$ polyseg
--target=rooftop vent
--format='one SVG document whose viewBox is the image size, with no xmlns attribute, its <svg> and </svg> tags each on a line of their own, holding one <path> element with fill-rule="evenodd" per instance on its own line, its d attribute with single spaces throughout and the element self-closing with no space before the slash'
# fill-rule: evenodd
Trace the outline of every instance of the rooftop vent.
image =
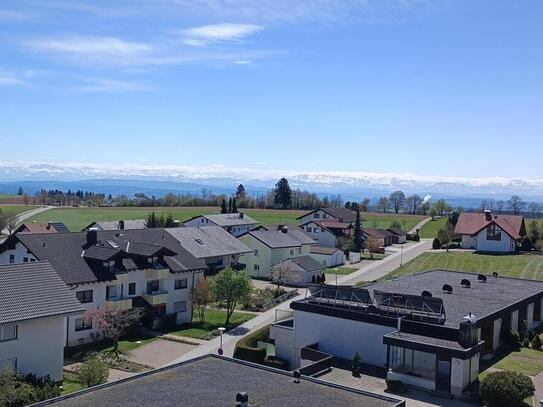
<svg viewBox="0 0 543 407">
<path fill-rule="evenodd" d="M 243 212 L 239 212 L 239 217 L 240 219 L 244 219 L 244 213 Z"/>
<path fill-rule="evenodd" d="M 195 240 L 198 244 L 203 245 L 204 243 L 201 239 L 197 238 Z"/>
<path fill-rule="evenodd" d="M 445 284 L 444 286 L 443 284 L 442 291 L 449 294 L 452 294 L 453 290 L 452 286 L 448 285 L 450 284 Z"/>
<path fill-rule="evenodd" d="M 86 232 L 86 236 L 87 244 L 90 245 L 95 245 L 97 242 L 97 229 L 93 228 L 91 228 Z"/>
<path fill-rule="evenodd" d="M 470 288 L 471 286 L 471 282 L 467 279 L 462 279 L 461 282 L 461 286 L 465 288 Z"/>
<path fill-rule="evenodd" d="M 488 221 L 492 220 L 492 215 L 491 210 L 487 209 L 484 211 L 485 219 Z"/>
<path fill-rule="evenodd" d="M 484 283 L 488 282 L 487 281 L 487 276 L 483 274 L 479 274 L 477 278 L 478 281 Z"/>
<path fill-rule="evenodd" d="M 248 405 L 248 394 L 245 392 L 240 392 L 236 394 L 236 398 L 237 406 L 242 407 L 247 407 Z"/>
<path fill-rule="evenodd" d="M 422 297 L 432 297 L 432 294 L 428 291 L 424 290 L 421 294 Z"/>
</svg>

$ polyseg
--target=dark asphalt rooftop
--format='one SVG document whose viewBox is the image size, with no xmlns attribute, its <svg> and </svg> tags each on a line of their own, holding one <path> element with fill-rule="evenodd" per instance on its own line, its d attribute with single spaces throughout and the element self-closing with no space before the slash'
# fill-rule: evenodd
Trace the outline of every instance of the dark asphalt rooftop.
<svg viewBox="0 0 543 407">
<path fill-rule="evenodd" d="M 117 382 L 91 390 L 37 405 L 53 405 L 57 407 L 85 407 L 106 406 L 110 407 L 133 406 L 151 406 L 155 407 L 184 406 L 198 407 L 223 406 L 231 407 L 236 405 L 236 394 L 241 391 L 247 392 L 250 406 L 326 407 L 330 406 L 355 407 L 387 407 L 401 405 L 399 400 L 330 384 L 314 379 L 302 378 L 300 383 L 294 383 L 292 374 L 230 359 L 209 355 L 204 357 Z"/>
</svg>

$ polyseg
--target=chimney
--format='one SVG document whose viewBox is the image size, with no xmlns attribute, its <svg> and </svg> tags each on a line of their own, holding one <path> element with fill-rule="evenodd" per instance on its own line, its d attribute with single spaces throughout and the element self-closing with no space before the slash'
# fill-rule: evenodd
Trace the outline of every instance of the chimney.
<svg viewBox="0 0 543 407">
<path fill-rule="evenodd" d="M 244 213 L 243 212 L 239 212 L 239 217 L 240 219 L 244 219 Z"/>
<path fill-rule="evenodd" d="M 52 221 L 48 221 L 47 228 L 48 231 L 50 229 L 52 225 Z"/>
<path fill-rule="evenodd" d="M 341 222 L 345 221 L 344 220 L 343 217 L 339 217 L 338 221 Z"/>
<path fill-rule="evenodd" d="M 92 228 L 88 230 L 87 231 L 86 236 L 87 244 L 90 245 L 96 245 L 97 243 L 97 229 L 93 228 Z"/>
<path fill-rule="evenodd" d="M 492 219 L 492 214 L 490 209 L 485 209 L 484 212 L 485 216 L 485 220 L 487 221 L 491 221 Z"/>
<path fill-rule="evenodd" d="M 240 392 L 236 394 L 236 400 L 237 404 L 236 405 L 240 407 L 248 407 L 248 394 L 245 392 Z"/>
<path fill-rule="evenodd" d="M 119 230 L 124 230 L 125 226 L 124 220 L 119 220 L 118 227 Z"/>
<path fill-rule="evenodd" d="M 281 229 L 282 233 L 288 233 L 288 228 L 285 224 Z"/>
</svg>

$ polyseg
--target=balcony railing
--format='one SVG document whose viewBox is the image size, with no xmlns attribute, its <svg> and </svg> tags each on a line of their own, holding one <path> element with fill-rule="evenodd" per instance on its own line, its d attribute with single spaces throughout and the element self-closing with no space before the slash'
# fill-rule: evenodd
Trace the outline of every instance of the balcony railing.
<svg viewBox="0 0 543 407">
<path fill-rule="evenodd" d="M 106 299 L 106 306 L 110 307 L 118 311 L 124 311 L 132 308 L 132 298 L 124 298 L 119 297 L 115 298 L 112 298 Z"/>
<path fill-rule="evenodd" d="M 162 291 L 156 291 L 145 293 L 143 295 L 144 300 L 151 305 L 158 305 L 167 303 L 167 295 L 168 295 L 167 291 L 166 291 L 160 290 Z"/>
<path fill-rule="evenodd" d="M 150 267 L 146 268 L 145 272 L 146 274 L 146 278 L 149 280 L 160 280 L 169 278 L 171 275 L 169 269 L 164 267 L 165 266 L 160 266 L 156 268 Z"/>
</svg>

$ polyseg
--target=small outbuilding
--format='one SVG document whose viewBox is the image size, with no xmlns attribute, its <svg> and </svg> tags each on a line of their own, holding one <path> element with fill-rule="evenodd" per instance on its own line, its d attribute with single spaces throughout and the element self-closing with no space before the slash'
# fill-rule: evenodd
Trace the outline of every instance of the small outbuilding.
<svg viewBox="0 0 543 407">
<path fill-rule="evenodd" d="M 307 284 L 314 283 L 321 277 L 324 271 L 324 265 L 308 255 L 304 256 L 287 259 L 279 263 L 272 267 L 272 279 L 276 280 L 277 270 L 284 270 L 285 274 L 282 278 L 284 283 L 294 286 L 302 287 L 306 287 Z"/>
<path fill-rule="evenodd" d="M 325 267 L 330 267 L 339 266 L 344 264 L 344 253 L 340 250 L 336 248 L 325 247 L 319 246 L 315 246 L 310 248 L 310 253 L 309 255 L 320 263 Z"/>
</svg>

